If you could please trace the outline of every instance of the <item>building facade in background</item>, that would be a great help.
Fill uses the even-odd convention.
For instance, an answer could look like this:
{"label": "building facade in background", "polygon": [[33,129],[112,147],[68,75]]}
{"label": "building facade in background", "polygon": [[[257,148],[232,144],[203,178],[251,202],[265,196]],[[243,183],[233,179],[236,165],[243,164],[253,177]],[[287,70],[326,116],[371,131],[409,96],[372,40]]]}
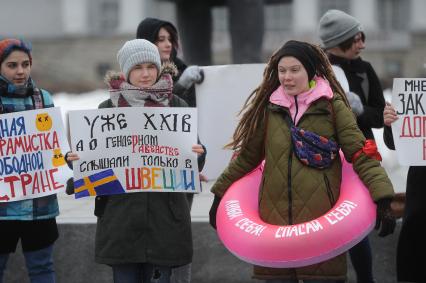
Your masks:
{"label": "building facade in background", "polygon": [[[7,1],[3,0],[0,12],[0,37],[22,37],[32,41],[35,61],[33,75],[40,85],[56,92],[63,91],[80,92],[105,86],[102,82],[105,71],[109,69],[118,69],[116,62],[116,53],[124,41],[134,38],[137,25],[145,17],[157,17],[176,23],[174,3],[157,0],[21,0]],[[263,46],[263,58],[267,59],[281,44],[290,39],[297,39],[320,43],[317,33],[319,19],[325,11],[332,8],[342,10],[358,18],[364,27],[367,38],[368,49],[363,53],[365,58],[372,63],[385,85],[394,77],[426,77],[426,18],[423,13],[426,9],[426,1],[422,0],[294,0],[288,4],[265,5],[265,30]],[[230,64],[230,40],[228,30],[228,16],[226,8],[218,7],[213,9],[213,59],[215,64]]]}

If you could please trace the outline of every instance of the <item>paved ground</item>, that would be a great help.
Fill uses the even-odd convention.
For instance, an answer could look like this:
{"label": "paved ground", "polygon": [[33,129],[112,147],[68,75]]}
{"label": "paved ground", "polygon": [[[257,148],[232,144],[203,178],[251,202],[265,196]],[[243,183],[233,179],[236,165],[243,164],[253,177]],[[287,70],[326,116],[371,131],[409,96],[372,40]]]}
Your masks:
{"label": "paved ground", "polygon": [[[59,228],[61,236],[55,246],[55,266],[58,282],[65,283],[112,283],[111,269],[105,265],[95,264],[94,259],[94,241],[96,225],[96,220],[93,214],[94,198],[75,199],[71,196],[60,194],[59,198],[61,213],[57,219],[60,224]],[[192,283],[212,283],[216,282],[233,283],[254,283],[262,281],[251,279],[251,265],[240,260],[227,251],[207,222],[208,218],[208,213],[213,197],[209,190],[213,182],[203,184],[203,192],[195,196],[192,211],[192,218],[194,254],[192,273]],[[395,255],[397,239],[400,227],[400,222],[397,229],[393,235],[385,238],[378,238],[376,232],[371,233],[370,238],[373,249],[374,272],[378,283],[395,283]],[[22,252],[11,255],[5,277],[5,282],[12,283],[28,283]],[[348,260],[348,283],[356,283],[354,271]],[[405,177],[390,176],[398,182],[398,186],[404,187]]]}
{"label": "paved ground", "polygon": [[[96,224],[59,224],[60,237],[55,245],[54,260],[58,283],[112,283],[112,274],[110,266],[94,263],[94,248]],[[192,283],[262,283],[263,281],[251,279],[252,269],[251,265],[240,260],[229,252],[220,241],[214,230],[205,222],[192,222],[194,254],[192,268]],[[374,272],[377,283],[396,283],[395,264],[395,256],[397,239],[399,232],[400,226],[399,224],[394,234],[385,238],[378,238],[376,232],[370,233],[370,239],[373,251]],[[25,263],[19,247],[18,252],[11,255],[5,275],[4,283],[29,283],[26,273]],[[356,283],[354,271],[348,259],[348,278],[347,283]]]}

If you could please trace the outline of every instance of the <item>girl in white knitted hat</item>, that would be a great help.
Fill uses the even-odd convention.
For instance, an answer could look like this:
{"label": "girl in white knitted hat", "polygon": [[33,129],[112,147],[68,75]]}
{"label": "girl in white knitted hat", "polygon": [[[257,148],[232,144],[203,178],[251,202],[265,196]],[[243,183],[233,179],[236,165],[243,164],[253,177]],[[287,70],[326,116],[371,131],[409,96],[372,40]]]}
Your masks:
{"label": "girl in white knitted hat", "polygon": [[[111,265],[115,283],[157,282],[164,283],[169,283],[172,267],[185,265],[192,261],[192,243],[190,209],[184,193],[151,192],[104,196],[97,196],[95,203],[95,214],[98,218],[97,225],[95,248],[95,262],[103,264]],[[100,104],[98,108],[125,107],[187,107],[186,103],[172,93],[173,84],[172,73],[176,71],[173,65],[161,65],[160,55],[157,47],[149,41],[142,39],[137,39],[126,42],[118,52],[117,57],[122,73],[107,73],[106,81],[110,88],[110,98]],[[203,166],[205,155],[205,147],[198,144],[192,147],[193,151],[199,154],[199,166]],[[79,159],[74,152],[68,155],[68,161]]]}

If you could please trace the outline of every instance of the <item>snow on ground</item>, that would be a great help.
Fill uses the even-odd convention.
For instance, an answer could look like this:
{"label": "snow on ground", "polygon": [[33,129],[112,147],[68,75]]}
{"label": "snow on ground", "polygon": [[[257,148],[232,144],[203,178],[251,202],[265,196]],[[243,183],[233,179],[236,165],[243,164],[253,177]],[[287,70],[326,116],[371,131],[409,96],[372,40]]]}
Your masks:
{"label": "snow on ground", "polygon": [[60,93],[54,94],[53,99],[56,106],[61,108],[64,119],[68,111],[76,110],[97,109],[98,105],[103,101],[109,98],[109,94],[107,90],[100,89],[95,91],[79,94]]}

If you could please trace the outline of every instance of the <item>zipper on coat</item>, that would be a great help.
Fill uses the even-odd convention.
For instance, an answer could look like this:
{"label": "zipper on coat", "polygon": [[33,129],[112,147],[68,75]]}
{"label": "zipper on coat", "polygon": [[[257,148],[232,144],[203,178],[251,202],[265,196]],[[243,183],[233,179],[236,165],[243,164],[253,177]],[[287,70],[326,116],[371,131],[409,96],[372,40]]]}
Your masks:
{"label": "zipper on coat", "polygon": [[290,150],[288,162],[288,215],[289,221],[288,219],[289,225],[291,225],[293,224],[292,210],[292,188],[291,175],[292,157],[292,150],[290,147]]}
{"label": "zipper on coat", "polygon": [[335,200],[331,189],[329,180],[326,174],[324,172],[324,180],[326,187],[327,192],[329,199],[331,208],[332,206],[333,208],[333,206],[335,202]]}
{"label": "zipper on coat", "polygon": [[294,121],[294,125],[296,125],[296,120],[298,113],[298,107],[297,96],[294,96],[295,104],[295,113],[293,121]]}

